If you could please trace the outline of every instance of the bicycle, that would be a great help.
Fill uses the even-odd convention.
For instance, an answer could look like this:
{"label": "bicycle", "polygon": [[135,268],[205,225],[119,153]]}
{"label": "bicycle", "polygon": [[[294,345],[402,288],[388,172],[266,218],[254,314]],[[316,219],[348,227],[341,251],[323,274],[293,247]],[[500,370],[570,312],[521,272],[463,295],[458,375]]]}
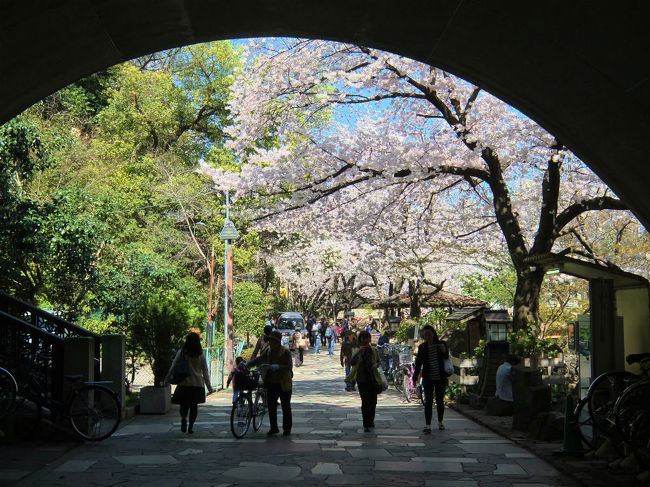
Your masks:
{"label": "bicycle", "polygon": [[31,361],[26,380],[22,382],[17,381],[18,385],[15,403],[10,412],[13,418],[14,429],[18,438],[29,438],[39,426],[42,418],[43,405],[47,408],[54,422],[63,419],[67,420],[75,434],[84,440],[95,441],[101,441],[112,435],[119,425],[121,418],[121,405],[116,393],[107,386],[111,381],[83,381],[83,375],[67,375],[63,377],[70,383],[70,390],[61,404],[49,398],[46,388],[35,374],[35,364],[37,360],[49,360],[49,357],[35,356]]}
{"label": "bicycle", "polygon": [[0,420],[4,418],[13,408],[15,403],[18,387],[14,376],[7,370],[1,367],[0,368]]}
{"label": "bicycle", "polygon": [[[251,420],[253,424],[254,431],[258,431],[262,425],[264,417],[268,409],[267,403],[266,390],[260,382],[260,374],[257,370],[253,370],[244,375],[235,379],[238,388],[243,384],[242,390],[234,402],[231,410],[230,419],[231,432],[235,438],[240,439],[244,437],[250,428]],[[246,377],[249,381],[242,381],[242,377]],[[253,391],[255,392],[254,398]]]}
{"label": "bicycle", "polygon": [[415,370],[415,362],[413,362],[403,367],[403,386],[402,388],[403,394],[407,402],[411,402],[415,398],[419,398],[423,406],[425,401],[421,379],[415,378],[413,374]]}
{"label": "bicycle", "polygon": [[405,388],[404,383],[407,372],[411,362],[411,354],[412,347],[408,346],[397,346],[393,348],[392,365],[394,371],[393,376],[393,380],[396,390],[404,395]]}
{"label": "bicycle", "polygon": [[650,465],[650,353],[628,355],[626,359],[629,364],[639,363],[642,371],[636,382],[628,386],[617,399],[612,413],[616,430],[625,443],[631,448],[640,465],[645,466]]}
{"label": "bicycle", "polygon": [[[626,359],[628,364],[641,363],[642,374],[638,375],[628,372],[614,371],[606,372],[597,377],[591,385],[585,398],[580,401],[574,413],[578,421],[579,431],[583,443],[592,449],[596,449],[608,438],[618,443],[624,442],[629,445],[642,464],[650,462],[650,416],[648,412],[648,404],[650,404],[650,353],[628,355]],[[584,414],[586,408],[589,414]]]}

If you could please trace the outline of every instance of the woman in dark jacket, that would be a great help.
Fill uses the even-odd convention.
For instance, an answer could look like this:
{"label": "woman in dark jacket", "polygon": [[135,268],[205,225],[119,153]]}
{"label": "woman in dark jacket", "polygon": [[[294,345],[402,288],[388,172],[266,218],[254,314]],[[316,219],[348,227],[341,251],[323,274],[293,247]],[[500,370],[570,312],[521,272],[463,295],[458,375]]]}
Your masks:
{"label": "woman in dark jacket", "polygon": [[443,361],[449,357],[449,353],[446,344],[438,339],[437,332],[430,326],[428,325],[422,328],[422,336],[425,341],[419,345],[415,365],[414,378],[418,378],[422,370],[423,385],[425,400],[425,426],[423,430],[424,433],[431,433],[431,426],[434,390],[436,401],[439,431],[445,429],[443,422],[444,410],[444,397],[447,384],[447,376],[444,370],[444,366]]}
{"label": "woman in dark jacket", "polygon": [[350,360],[351,370],[346,378],[346,382],[352,382],[356,381],[361,399],[361,407],[364,431],[369,432],[370,428],[374,428],[374,421],[375,417],[378,391],[381,391],[381,378],[377,369],[379,362],[379,355],[376,347],[371,345],[371,336],[366,330],[359,333],[358,341],[359,349],[354,352]]}

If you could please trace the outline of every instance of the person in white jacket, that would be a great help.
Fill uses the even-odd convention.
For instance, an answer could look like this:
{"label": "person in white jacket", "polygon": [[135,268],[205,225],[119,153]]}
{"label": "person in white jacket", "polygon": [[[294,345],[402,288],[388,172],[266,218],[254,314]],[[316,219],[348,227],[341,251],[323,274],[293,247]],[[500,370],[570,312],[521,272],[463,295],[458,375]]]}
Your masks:
{"label": "person in white jacket", "polygon": [[[205,403],[206,397],[204,383],[210,393],[214,392],[209,380],[209,376],[206,359],[202,349],[200,336],[194,332],[189,332],[183,346],[176,354],[166,378],[167,383],[172,372],[179,361],[183,359],[187,361],[189,372],[188,376],[177,385],[172,398],[172,403],[180,405],[181,427],[182,432],[193,433],[193,426],[198,414],[198,403]],[[188,411],[189,413],[189,427],[188,424]]]}

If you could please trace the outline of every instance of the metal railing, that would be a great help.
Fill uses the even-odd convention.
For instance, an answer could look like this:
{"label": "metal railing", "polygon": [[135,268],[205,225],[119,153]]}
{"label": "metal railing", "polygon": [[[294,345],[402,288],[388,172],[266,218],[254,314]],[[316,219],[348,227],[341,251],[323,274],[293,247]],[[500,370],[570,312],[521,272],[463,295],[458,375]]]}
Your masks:
{"label": "metal railing", "polygon": [[63,400],[63,348],[64,340],[69,337],[90,337],[94,339],[95,379],[100,379],[101,337],[85,329],[1,291],[0,292],[0,362],[13,369],[19,371],[24,368],[26,363],[33,363],[36,355],[42,358],[36,362],[38,370],[31,373],[37,373],[40,384],[47,384],[48,398],[55,402]]}
{"label": "metal railing", "polygon": [[[208,367],[208,371],[211,385],[217,389],[221,389],[225,388],[227,378],[229,371],[225,370],[226,365],[224,360],[225,352],[224,347],[205,347],[204,350]],[[245,342],[242,340],[237,340],[234,344],[234,356],[236,357],[240,355],[243,349]]]}
{"label": "metal railing", "polygon": [[63,369],[64,339],[32,325],[4,312],[0,311],[0,362],[11,370],[19,383],[24,383],[27,379],[27,374],[35,375],[40,383],[46,386],[46,399],[48,403],[62,403],[64,394],[63,389]]}

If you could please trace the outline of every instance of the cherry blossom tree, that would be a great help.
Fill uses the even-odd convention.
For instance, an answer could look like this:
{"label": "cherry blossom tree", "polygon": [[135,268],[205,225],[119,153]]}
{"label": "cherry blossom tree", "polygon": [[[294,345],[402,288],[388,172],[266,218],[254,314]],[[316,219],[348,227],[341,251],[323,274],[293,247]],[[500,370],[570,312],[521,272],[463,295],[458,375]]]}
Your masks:
{"label": "cherry blossom tree", "polygon": [[365,47],[320,41],[271,39],[252,42],[247,51],[249,60],[234,84],[230,107],[235,122],[229,129],[230,147],[241,162],[236,171],[204,167],[220,189],[236,189],[241,194],[255,194],[259,203],[249,216],[263,228],[282,228],[314,236],[327,233],[331,239],[341,240],[353,229],[355,241],[385,258],[363,260],[370,277],[380,262],[388,263],[391,270],[430,251],[435,253],[438,283],[462,271],[462,266],[479,266],[493,255],[507,252],[518,277],[513,303],[515,329],[538,323],[540,289],[545,274],[527,262],[528,258],[556,251],[568,253],[581,246],[575,228],[588,219],[591,212],[626,209],[625,205],[557,139],[517,111],[480,88],[438,69],[403,57]]}

